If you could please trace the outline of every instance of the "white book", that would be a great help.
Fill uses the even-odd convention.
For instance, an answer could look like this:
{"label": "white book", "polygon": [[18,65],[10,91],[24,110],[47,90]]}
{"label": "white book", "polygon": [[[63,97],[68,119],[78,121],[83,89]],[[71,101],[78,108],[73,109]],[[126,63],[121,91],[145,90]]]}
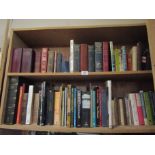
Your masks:
{"label": "white book", "polygon": [[133,46],[132,49],[132,69],[133,71],[137,71],[137,46]]}
{"label": "white book", "polygon": [[70,40],[70,72],[73,72],[74,70],[74,40]]}
{"label": "white book", "polygon": [[26,124],[31,124],[32,110],[33,99],[34,87],[35,86],[31,85],[29,86],[28,97],[27,103],[26,116]]}
{"label": "white book", "polygon": [[134,125],[139,125],[138,115],[137,111],[137,107],[135,99],[135,95],[136,94],[133,93],[129,94],[129,99],[131,104],[132,110],[133,119]]}
{"label": "white book", "polygon": [[109,81],[106,81],[106,86],[108,89],[108,108],[109,122],[109,128],[112,128],[113,124],[112,123],[112,94],[111,87],[112,89],[112,84],[111,80],[107,80]]}

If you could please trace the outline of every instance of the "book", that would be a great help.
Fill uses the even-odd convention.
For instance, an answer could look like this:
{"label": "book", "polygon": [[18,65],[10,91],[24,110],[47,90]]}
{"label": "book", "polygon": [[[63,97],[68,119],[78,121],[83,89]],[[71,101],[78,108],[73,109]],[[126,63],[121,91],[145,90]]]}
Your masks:
{"label": "book", "polygon": [[81,127],[81,107],[82,103],[81,98],[81,90],[78,89],[77,92],[77,127]]}
{"label": "book", "polygon": [[20,72],[21,71],[21,67],[22,57],[23,52],[22,48],[16,48],[13,50],[12,57],[11,72]]}
{"label": "book", "polygon": [[123,71],[127,71],[127,60],[126,47],[124,46],[121,47],[122,55],[122,69]]}
{"label": "book", "polygon": [[74,89],[75,88],[71,87],[71,98],[70,111],[70,126],[73,127],[74,125]]}
{"label": "book", "polygon": [[29,85],[28,96],[27,104],[26,113],[26,120],[25,124],[31,124],[32,120],[32,115],[33,101],[33,97],[34,93],[33,95],[34,91],[34,86],[33,85]]}
{"label": "book", "polygon": [[103,52],[102,56],[103,54],[103,71],[109,71],[109,46],[108,42],[103,42],[102,46],[103,48],[102,47]]}
{"label": "book", "polygon": [[120,71],[120,50],[119,49],[115,49],[114,53],[115,51],[115,68],[116,72]]}
{"label": "book", "polygon": [[80,71],[88,71],[88,45],[86,44],[81,44],[80,47]]}
{"label": "book", "polygon": [[54,54],[54,72],[56,72],[57,60],[57,51],[55,51]]}
{"label": "book", "polygon": [[99,125],[101,128],[102,124],[102,114],[103,116],[102,112],[103,114],[102,109],[102,98],[103,100],[102,95],[103,93],[102,92],[103,90],[101,86],[99,88]]}
{"label": "book", "polygon": [[96,124],[99,128],[100,124],[100,107],[99,94],[99,87],[97,86],[95,87],[96,95]]}
{"label": "book", "polygon": [[26,122],[26,113],[27,105],[28,93],[24,93],[22,103],[21,117],[21,124],[25,124]]}
{"label": "book", "polygon": [[102,49],[102,42],[95,42],[95,71],[98,72],[103,71],[103,58],[101,57],[103,56],[102,52],[103,54]]}
{"label": "book", "polygon": [[73,115],[74,115],[73,118],[74,116],[73,123],[73,127],[76,127],[77,125],[77,88],[75,88],[77,87],[73,88],[73,108],[74,106]]}
{"label": "book", "polygon": [[115,55],[113,46],[113,42],[111,41],[109,42],[110,46],[110,50],[111,62],[111,70],[114,71],[115,71]]}
{"label": "book", "polygon": [[133,46],[132,49],[132,69],[133,71],[137,71],[137,46]]}
{"label": "book", "polygon": [[67,127],[70,127],[71,125],[71,85],[70,84],[66,87],[68,87],[67,102]]}
{"label": "book", "polygon": [[116,127],[118,124],[118,106],[116,100],[117,99],[113,99],[111,103],[112,107],[112,123],[113,127]]}
{"label": "book", "polygon": [[41,57],[41,72],[43,73],[47,72],[47,68],[48,58],[48,48],[42,48]]}
{"label": "book", "polygon": [[82,123],[82,127],[90,127],[90,94],[87,92],[82,92],[82,112],[81,110],[82,114],[82,118],[81,123]]}
{"label": "book", "polygon": [[59,52],[58,51],[57,56],[56,68],[56,72],[61,72],[62,64],[62,54],[63,53]]}
{"label": "book", "polygon": [[96,127],[97,126],[96,123],[96,91],[94,90],[92,90],[92,103],[91,101],[92,107],[92,127]]}
{"label": "book", "polygon": [[47,72],[53,72],[54,70],[54,51],[48,51],[48,61],[47,68]]}
{"label": "book", "polygon": [[88,71],[90,72],[94,72],[95,70],[95,52],[94,45],[88,45]]}
{"label": "book", "polygon": [[74,70],[74,40],[70,40],[70,59],[69,57],[70,61],[69,60],[70,63],[70,72],[73,72]]}
{"label": "book", "polygon": [[22,63],[21,68],[21,72],[31,72],[33,67],[33,62],[32,64],[33,58],[33,52],[31,48],[23,48]]}
{"label": "book", "polygon": [[34,48],[35,58],[34,62],[35,60],[34,71],[35,72],[40,72],[41,64],[41,48],[36,48],[35,50]]}
{"label": "book", "polygon": [[141,70],[142,68],[141,66],[142,62],[141,64],[142,60],[142,48],[143,50],[142,44],[143,43],[139,42],[137,44],[137,70]]}
{"label": "book", "polygon": [[74,44],[74,57],[73,55],[74,59],[73,62],[74,60],[74,66],[73,71],[75,72],[79,72],[80,70],[80,44]]}

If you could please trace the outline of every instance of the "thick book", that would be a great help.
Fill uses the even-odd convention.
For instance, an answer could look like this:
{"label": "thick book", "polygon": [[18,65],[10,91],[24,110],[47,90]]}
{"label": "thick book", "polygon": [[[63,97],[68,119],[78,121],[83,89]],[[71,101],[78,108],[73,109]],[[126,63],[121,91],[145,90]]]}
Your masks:
{"label": "thick book", "polygon": [[22,55],[23,51],[22,53],[22,48],[16,48],[13,50],[12,57],[11,72],[20,72],[21,70]]}
{"label": "thick book", "polygon": [[69,63],[70,66],[70,72],[73,72],[74,70],[74,40],[70,40],[70,59],[69,57],[70,62],[69,60],[70,64]]}
{"label": "thick book", "polygon": [[75,72],[79,72],[80,70],[80,44],[74,44],[74,58],[73,63],[74,61],[74,66],[73,71]]}
{"label": "thick book", "polygon": [[81,107],[82,103],[81,96],[81,90],[78,89],[77,92],[77,127],[81,127]]}
{"label": "thick book", "polygon": [[34,86],[32,85],[29,86],[28,95],[27,105],[26,112],[26,123],[24,124],[31,124],[32,122],[32,114],[33,102],[34,90]]}
{"label": "thick book", "polygon": [[53,72],[54,70],[54,51],[48,51],[48,61],[47,68],[47,72]]}
{"label": "thick book", "polygon": [[88,71],[88,45],[86,44],[81,44],[80,47],[80,70],[83,71]]}
{"label": "thick book", "polygon": [[110,46],[110,50],[111,62],[111,70],[114,71],[115,71],[115,55],[113,46],[113,42],[111,41],[109,42]]}
{"label": "thick book", "polygon": [[34,68],[34,72],[40,72],[41,64],[41,48],[37,48],[35,49],[34,50],[35,55],[35,59],[34,62],[35,60]]}
{"label": "thick book", "polygon": [[19,94],[18,103],[17,114],[16,123],[19,124],[21,123],[21,119],[22,107],[23,96],[25,91],[25,84],[21,85],[23,86],[20,86]]}
{"label": "thick book", "polygon": [[82,127],[90,127],[90,93],[87,92],[83,92],[82,95]]}
{"label": "thick book", "polygon": [[103,46],[102,44],[103,49],[102,47],[103,53],[103,71],[109,71],[109,43],[107,42],[103,42]]}
{"label": "thick book", "polygon": [[39,93],[34,93],[34,102],[32,114],[32,122],[33,124],[37,124],[38,120],[39,104]]}
{"label": "thick book", "polygon": [[137,46],[133,46],[132,49],[132,69],[133,71],[137,71]]}
{"label": "thick book", "polygon": [[22,63],[21,68],[21,72],[31,72],[33,67],[33,52],[32,48],[23,48]]}
{"label": "thick book", "polygon": [[21,112],[22,110],[21,115],[21,124],[25,124],[26,122],[26,113],[27,105],[28,93],[24,93],[22,103],[22,108]]}
{"label": "thick book", "polygon": [[88,71],[90,72],[94,72],[95,70],[95,50],[94,45],[88,45]]}
{"label": "thick book", "polygon": [[121,47],[122,55],[122,69],[123,71],[127,71],[127,54],[126,47],[124,46]]}
{"label": "thick book", "polygon": [[95,71],[98,72],[103,71],[103,62],[102,57],[103,55],[102,52],[103,54],[102,49],[102,42],[95,42]]}
{"label": "thick book", "polygon": [[43,73],[47,72],[47,68],[48,58],[48,48],[42,48],[41,57],[41,72]]}

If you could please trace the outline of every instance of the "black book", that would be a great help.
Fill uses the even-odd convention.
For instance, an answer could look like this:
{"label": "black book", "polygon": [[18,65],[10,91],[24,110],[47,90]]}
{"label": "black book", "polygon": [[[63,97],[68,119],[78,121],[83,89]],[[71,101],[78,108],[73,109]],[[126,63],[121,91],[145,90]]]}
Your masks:
{"label": "black book", "polygon": [[46,124],[53,125],[54,123],[54,90],[52,89],[48,89],[47,92],[47,101],[46,116]]}
{"label": "black book", "polygon": [[100,109],[99,96],[99,87],[95,87],[96,95],[96,125],[99,126],[100,126]]}
{"label": "black book", "polygon": [[46,103],[47,105],[46,100],[46,82],[45,81],[41,83],[41,90],[39,92],[39,105],[38,120],[38,125],[45,125],[46,121]]}
{"label": "black book", "polygon": [[4,123],[7,124],[15,124],[16,120],[17,107],[19,90],[18,91],[19,79],[15,77],[16,78],[12,77],[11,79],[10,77],[9,83],[7,97],[6,107],[5,112],[5,116]]}
{"label": "black book", "polygon": [[88,45],[88,71],[90,72],[94,72],[95,70],[95,52],[94,45]]}
{"label": "black book", "polygon": [[102,67],[103,69],[103,65],[102,56],[103,56],[102,53],[102,42],[95,42],[95,71],[103,71],[103,70]]}
{"label": "black book", "polygon": [[57,54],[56,67],[56,72],[61,72],[62,70],[62,53],[58,52]]}
{"label": "black book", "polygon": [[91,103],[90,98],[90,93],[86,92],[83,92],[82,95],[82,127],[90,127],[90,101]]}
{"label": "black book", "polygon": [[78,44],[74,44],[74,69],[73,67],[74,72],[79,72],[80,70],[80,45]]}
{"label": "black book", "polygon": [[81,107],[82,103],[81,96],[81,91],[79,90],[77,90],[77,127],[81,127]]}

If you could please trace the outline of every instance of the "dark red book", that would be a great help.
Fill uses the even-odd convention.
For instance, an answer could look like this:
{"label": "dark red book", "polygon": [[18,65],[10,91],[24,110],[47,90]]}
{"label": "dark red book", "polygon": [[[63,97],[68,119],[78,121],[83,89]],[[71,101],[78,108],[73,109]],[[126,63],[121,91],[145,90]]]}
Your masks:
{"label": "dark red book", "polygon": [[80,47],[80,67],[81,71],[88,71],[88,51],[87,44],[81,44]]}
{"label": "dark red book", "polygon": [[22,64],[21,72],[31,72],[33,67],[32,64],[32,54],[33,56],[32,49],[30,48],[23,48]]}
{"label": "dark red book", "polygon": [[19,96],[18,103],[17,114],[16,123],[19,124],[21,123],[21,119],[22,109],[22,103],[25,90],[25,85],[24,83],[21,87],[20,85]]}
{"label": "dark red book", "polygon": [[34,50],[35,54],[35,61],[34,68],[34,72],[40,72],[41,66],[41,48],[38,48]]}
{"label": "dark red book", "polygon": [[42,48],[41,57],[41,72],[47,72],[47,68],[48,58],[48,48]]}
{"label": "dark red book", "polygon": [[109,47],[108,42],[103,42],[103,50],[102,48],[103,52],[103,71],[109,71]]}
{"label": "dark red book", "polygon": [[127,55],[127,69],[128,71],[132,70],[132,58],[131,53],[128,52]]}
{"label": "dark red book", "polygon": [[22,54],[22,48],[17,48],[13,50],[12,59],[11,72],[20,72],[21,68]]}

